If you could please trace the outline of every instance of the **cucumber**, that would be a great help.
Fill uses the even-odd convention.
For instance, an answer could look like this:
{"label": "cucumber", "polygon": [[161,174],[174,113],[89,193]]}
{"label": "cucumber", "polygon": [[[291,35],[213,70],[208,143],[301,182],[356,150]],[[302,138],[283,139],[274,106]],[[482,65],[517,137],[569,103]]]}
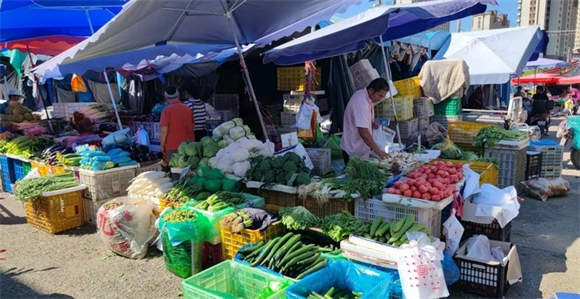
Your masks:
{"label": "cucumber", "polygon": [[396,238],[397,241],[399,239],[413,226],[414,222],[414,216],[410,214],[404,218],[405,220],[404,224],[403,225],[399,231],[394,235],[393,234],[393,238]]}
{"label": "cucumber", "polygon": [[307,269],[295,278],[297,279],[301,279],[305,276],[318,270],[323,268],[327,265],[327,261],[328,260],[324,259],[322,261],[318,263]]}
{"label": "cucumber", "polygon": [[278,240],[273,248],[266,257],[261,263],[261,265],[265,265],[264,266],[270,263],[273,256],[278,250],[293,234],[292,233],[288,233],[286,234]]}
{"label": "cucumber", "polygon": [[303,246],[304,245],[300,242],[296,242],[288,251],[286,254],[286,256],[280,258],[282,259],[278,260],[275,266],[278,268],[282,266],[282,262],[286,257],[287,256],[291,254],[295,251],[299,249],[299,248]]}
{"label": "cucumber", "polygon": [[280,237],[277,237],[275,238],[269,242],[268,242],[266,246],[262,252],[258,257],[251,265],[253,267],[254,267],[262,262],[262,261],[271,250],[274,245],[276,244]]}
{"label": "cucumber", "polygon": [[304,260],[314,255],[316,255],[317,254],[311,251],[308,251],[304,253],[295,257],[285,264],[280,271],[280,273],[284,273],[287,269],[297,264],[299,261]]}
{"label": "cucumber", "polygon": [[296,234],[291,237],[286,244],[283,244],[283,245],[274,256],[274,257],[277,261],[279,259],[291,249],[293,245],[300,240],[301,236],[300,234]]}
{"label": "cucumber", "polygon": [[376,235],[383,236],[388,230],[390,225],[389,222],[385,222],[377,229],[376,234]]}
{"label": "cucumber", "polygon": [[286,265],[284,264],[289,261],[293,258],[308,251],[313,248],[316,245],[311,244],[304,246],[297,250],[283,258],[281,262],[280,261],[280,266]]}
{"label": "cucumber", "polygon": [[401,230],[401,229],[404,224],[404,220],[405,222],[406,217],[404,217],[395,222],[391,225],[390,224],[390,229],[391,235],[393,235],[397,233],[397,232]]}
{"label": "cucumber", "polygon": [[304,265],[302,264],[309,265],[318,259],[321,255],[318,253],[317,253],[312,256],[302,260],[300,260],[296,263],[299,265]]}
{"label": "cucumber", "polygon": [[264,243],[265,242],[261,241],[252,246],[248,246],[248,247],[242,250],[240,250],[237,252],[246,255],[254,251]]}
{"label": "cucumber", "polygon": [[377,229],[382,222],[382,217],[378,216],[373,222],[371,226],[370,233],[371,236],[374,236],[376,232]]}

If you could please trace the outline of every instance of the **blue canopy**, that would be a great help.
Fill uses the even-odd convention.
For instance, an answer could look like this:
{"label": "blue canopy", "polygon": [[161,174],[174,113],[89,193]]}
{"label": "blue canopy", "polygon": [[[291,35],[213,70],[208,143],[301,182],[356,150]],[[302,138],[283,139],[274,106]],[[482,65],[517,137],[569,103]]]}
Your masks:
{"label": "blue canopy", "polygon": [[109,21],[114,15],[120,11],[122,6],[128,0],[6,0],[0,1],[0,42],[17,40],[56,35],[83,36],[90,36],[92,33],[90,26],[90,22],[95,31]]}
{"label": "blue canopy", "polygon": [[299,63],[304,61],[330,57],[361,49],[365,46],[365,41],[382,36],[383,40],[392,40],[411,35],[450,21],[486,11],[486,4],[496,4],[495,0],[438,0],[405,5],[381,6],[372,8],[364,12],[311,33],[279,46],[267,52],[264,58],[265,63],[272,62],[289,65]]}
{"label": "blue canopy", "polygon": [[431,50],[439,50],[447,40],[450,37],[451,33],[447,31],[437,31],[433,32],[421,32],[410,36],[397,39],[398,42],[406,43],[421,46],[427,48]]}

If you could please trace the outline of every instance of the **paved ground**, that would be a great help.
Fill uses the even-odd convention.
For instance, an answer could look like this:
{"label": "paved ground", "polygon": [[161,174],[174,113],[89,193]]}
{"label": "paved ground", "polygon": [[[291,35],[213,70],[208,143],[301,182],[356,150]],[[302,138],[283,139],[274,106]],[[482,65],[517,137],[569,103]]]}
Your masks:
{"label": "paved ground", "polygon": [[[174,298],[180,295],[182,281],[165,270],[162,256],[152,248],[148,257],[141,260],[131,260],[111,254],[106,250],[94,229],[88,226],[56,235],[51,235],[37,230],[26,224],[22,204],[0,193],[0,249],[7,249],[0,255],[0,285],[0,298]],[[507,298],[545,298],[553,296],[556,291],[580,293],[580,171],[565,169],[564,176],[571,182],[572,190],[566,197],[550,199],[545,202],[527,198],[522,204],[519,217],[513,222],[512,241],[517,244],[523,270],[524,282],[513,286],[507,294]],[[476,298],[470,295],[453,293],[455,298]]]}

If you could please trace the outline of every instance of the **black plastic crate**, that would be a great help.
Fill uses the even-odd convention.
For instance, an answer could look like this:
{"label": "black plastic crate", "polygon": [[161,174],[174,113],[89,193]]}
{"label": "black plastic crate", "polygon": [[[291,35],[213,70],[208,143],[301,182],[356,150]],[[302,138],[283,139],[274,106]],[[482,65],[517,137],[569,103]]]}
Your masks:
{"label": "black plastic crate", "polygon": [[511,238],[511,234],[512,222],[510,222],[502,229],[496,219],[490,224],[484,224],[476,223],[468,221],[461,220],[460,222],[464,228],[464,232],[461,240],[465,240],[469,238],[474,235],[479,235],[479,234],[487,236],[491,240],[505,241],[509,242]]}
{"label": "black plastic crate", "polygon": [[525,179],[527,180],[540,177],[541,173],[542,163],[542,152],[528,151],[526,153],[526,164]]}
{"label": "black plastic crate", "polygon": [[[465,292],[478,294],[483,296],[500,298],[505,295],[510,286],[507,280],[507,272],[509,264],[509,260],[503,267],[499,262],[492,265],[487,263],[466,259],[456,255],[454,259],[460,271],[460,278],[457,283],[461,290]],[[510,244],[510,251],[513,246],[513,244]]]}

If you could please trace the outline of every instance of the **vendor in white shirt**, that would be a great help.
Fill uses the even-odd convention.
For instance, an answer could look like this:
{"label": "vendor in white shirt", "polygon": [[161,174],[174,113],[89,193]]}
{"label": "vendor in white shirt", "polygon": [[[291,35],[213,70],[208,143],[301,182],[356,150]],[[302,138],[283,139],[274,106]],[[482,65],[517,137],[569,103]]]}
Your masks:
{"label": "vendor in white shirt", "polygon": [[377,78],[370,83],[367,88],[356,91],[351,97],[345,110],[343,125],[343,133],[341,141],[341,146],[345,163],[348,163],[349,157],[354,156],[364,159],[368,159],[373,154],[383,159],[388,157],[387,153],[376,144],[372,136],[372,130],[378,126],[374,121],[374,104],[375,104],[385,99],[389,88],[388,82],[383,78]]}

